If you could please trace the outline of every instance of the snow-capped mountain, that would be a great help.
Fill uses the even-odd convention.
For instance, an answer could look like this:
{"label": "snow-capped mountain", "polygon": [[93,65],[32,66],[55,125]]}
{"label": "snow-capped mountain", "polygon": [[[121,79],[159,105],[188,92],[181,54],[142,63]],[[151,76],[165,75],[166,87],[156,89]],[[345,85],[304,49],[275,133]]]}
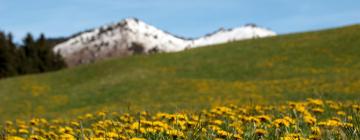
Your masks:
{"label": "snow-capped mountain", "polygon": [[91,30],[78,34],[66,41],[55,46],[54,51],[61,54],[69,66],[79,65],[85,63],[90,63],[94,61],[107,58],[132,55],[138,53],[174,52],[180,51],[191,48],[216,44],[237,40],[261,37],[273,36],[277,34],[272,31],[254,26],[245,26],[227,30],[223,29],[216,32],[197,39],[184,39],[163,31],[145,23],[135,18],[128,18],[118,23],[105,26]]}
{"label": "snow-capped mountain", "polygon": [[258,27],[257,26],[253,24],[249,24],[241,27],[230,29],[224,29],[222,28],[217,31],[213,33],[197,39],[193,41],[192,46],[198,47],[199,46],[206,46],[211,45],[233,41],[246,39],[257,38],[272,36],[276,36],[276,33],[267,29]]}

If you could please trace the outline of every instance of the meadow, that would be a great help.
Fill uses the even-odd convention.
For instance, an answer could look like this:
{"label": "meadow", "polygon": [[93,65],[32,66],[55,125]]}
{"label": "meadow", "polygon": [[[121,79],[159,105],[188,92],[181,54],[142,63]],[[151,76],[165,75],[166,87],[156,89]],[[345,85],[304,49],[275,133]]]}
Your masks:
{"label": "meadow", "polygon": [[[119,59],[115,59],[44,74],[30,75],[0,80],[0,121],[9,120],[16,123],[16,119],[28,121],[32,118],[43,118],[52,120],[56,118],[71,120],[82,114],[101,112],[113,112],[134,114],[144,111],[150,114],[155,114],[159,112],[174,114],[181,112],[196,113],[213,108],[230,105],[239,106],[260,106],[285,104],[290,101],[304,101],[308,98],[315,98],[324,101],[331,100],[345,103],[350,102],[356,106],[360,100],[360,38],[360,25],[354,25],[345,27],[311,32],[282,35],[274,37],[241,41],[188,50],[183,52],[166,54],[142,55]],[[285,113],[269,113],[271,121],[289,115],[297,122],[292,110]],[[334,119],[342,124],[352,124],[352,131],[358,131],[358,124],[343,119]],[[274,138],[273,132],[277,129],[260,126],[267,131],[266,137]],[[316,119],[329,122],[334,115],[328,115]],[[310,126],[304,129],[305,132],[300,135],[306,137],[310,136]],[[254,135],[253,131],[246,130],[246,135]],[[230,126],[220,126],[230,132]],[[203,121],[210,121],[214,118],[208,118]],[[345,114],[355,112],[347,110]],[[324,110],[333,114],[337,114],[332,111]],[[231,116],[224,116],[224,121]],[[135,136],[143,136],[137,132]],[[290,133],[299,131],[289,130]],[[89,124],[93,121],[84,121]],[[254,113],[249,115],[262,115]],[[357,137],[352,135],[346,135],[352,137]]]}
{"label": "meadow", "polygon": [[217,107],[197,113],[179,112],[172,114],[160,112],[155,114],[150,114],[144,111],[133,114],[113,112],[106,112],[88,113],[71,120],[56,119],[48,120],[44,118],[33,118],[28,121],[21,120],[7,121],[3,127],[0,127],[3,133],[0,134],[0,138],[12,140],[43,140],[47,139],[60,140],[73,140],[77,139],[88,140],[142,140],[151,139],[156,140],[160,139],[164,140],[169,139],[199,139],[203,140],[210,139],[239,140],[243,139],[252,140],[266,139],[277,140],[309,140],[332,139],[360,139],[360,104],[348,102],[338,102],[327,100],[309,99],[302,102],[290,102],[273,106],[265,106],[255,105],[239,106],[233,105]]}

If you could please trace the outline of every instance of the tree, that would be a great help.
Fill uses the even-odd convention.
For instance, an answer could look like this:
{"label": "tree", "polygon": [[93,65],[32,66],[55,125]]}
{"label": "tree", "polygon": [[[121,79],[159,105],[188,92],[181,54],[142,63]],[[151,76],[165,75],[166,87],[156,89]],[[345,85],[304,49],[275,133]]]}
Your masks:
{"label": "tree", "polygon": [[29,32],[24,39],[23,42],[23,46],[20,47],[24,50],[23,51],[19,53],[23,53],[24,54],[20,54],[21,62],[21,72],[26,73],[35,73],[39,72],[37,66],[39,62],[38,61],[38,53],[35,42],[32,35]]}
{"label": "tree", "polygon": [[65,63],[63,59],[60,55],[53,52],[53,46],[57,43],[64,39],[57,40],[59,39],[47,40],[44,34],[41,34],[38,39],[34,39],[30,33],[26,35],[23,41],[23,45],[17,46],[12,40],[12,35],[10,34],[4,35],[6,34],[0,31],[0,78],[18,75],[33,73],[38,73],[51,71],[58,70],[65,67]]}
{"label": "tree", "polygon": [[[15,75],[17,73],[16,71],[16,67],[17,66],[13,65],[14,61],[14,58],[17,56],[12,55],[12,50],[11,46],[13,44],[8,42],[12,42],[8,39],[3,32],[0,32],[0,78],[4,77],[11,76]],[[11,41],[12,37],[10,37],[10,39]]]}

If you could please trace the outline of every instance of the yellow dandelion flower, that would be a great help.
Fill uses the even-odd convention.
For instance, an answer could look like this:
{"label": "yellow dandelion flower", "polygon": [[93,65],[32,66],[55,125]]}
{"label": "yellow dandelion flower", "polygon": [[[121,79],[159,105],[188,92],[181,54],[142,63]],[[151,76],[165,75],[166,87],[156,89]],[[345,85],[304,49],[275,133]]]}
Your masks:
{"label": "yellow dandelion flower", "polygon": [[29,140],[44,140],[46,139],[42,137],[37,135],[31,135],[30,137],[29,135]]}
{"label": "yellow dandelion flower", "polygon": [[304,122],[305,122],[309,125],[314,125],[316,122],[316,118],[312,116],[308,115],[306,116],[304,116]]}
{"label": "yellow dandelion flower", "polygon": [[228,132],[223,130],[218,130],[217,133],[221,138],[226,138],[231,136],[231,133]]}
{"label": "yellow dandelion flower", "polygon": [[100,117],[105,117],[106,115],[106,113],[102,111],[98,112],[95,114]]}
{"label": "yellow dandelion flower", "polygon": [[285,136],[280,138],[280,140],[305,140],[305,138],[301,137],[301,135],[297,133],[287,133],[289,134],[285,134]]}
{"label": "yellow dandelion flower", "polygon": [[10,136],[6,138],[9,140],[26,140],[24,138],[16,136]]}
{"label": "yellow dandelion flower", "polygon": [[338,110],[337,115],[341,116],[345,116],[347,114],[343,111],[339,111]]}
{"label": "yellow dandelion flower", "polygon": [[316,99],[307,99],[309,104],[314,105],[320,106],[324,104],[322,100]]}
{"label": "yellow dandelion flower", "polygon": [[73,135],[69,134],[62,134],[61,136],[60,134],[60,139],[63,140],[76,140],[76,139]]}
{"label": "yellow dandelion flower", "polygon": [[145,138],[141,138],[136,137],[134,138],[129,139],[131,140],[147,140]]}
{"label": "yellow dandelion flower", "polygon": [[324,111],[324,109],[320,108],[315,108],[311,110],[315,113],[323,113]]}
{"label": "yellow dandelion flower", "polygon": [[268,132],[266,130],[262,129],[256,129],[255,132],[256,135],[261,136],[266,135]]}
{"label": "yellow dandelion flower", "polygon": [[30,132],[26,129],[20,129],[17,131],[21,134],[28,134]]}
{"label": "yellow dandelion flower", "polygon": [[79,127],[80,127],[80,124],[78,122],[73,121],[70,123],[72,126]]}
{"label": "yellow dandelion flower", "polygon": [[115,139],[119,137],[118,133],[112,132],[108,132],[107,134],[106,132],[106,137],[109,138],[114,138]]}
{"label": "yellow dandelion flower", "polygon": [[271,121],[271,117],[270,117],[266,115],[260,115],[262,116],[257,116],[258,119],[262,122],[270,122]]}
{"label": "yellow dandelion flower", "polygon": [[176,138],[183,138],[185,136],[184,133],[178,130],[169,130],[165,132],[167,133],[165,134],[167,134]]}
{"label": "yellow dandelion flower", "polygon": [[93,115],[89,113],[87,114],[85,114],[85,118],[88,119],[92,119],[93,117]]}
{"label": "yellow dandelion flower", "polygon": [[223,121],[219,120],[214,120],[210,122],[215,125],[219,125],[223,124]]}
{"label": "yellow dandelion flower", "polygon": [[30,121],[30,125],[35,126],[37,126],[39,124],[39,120],[37,119],[31,119]]}
{"label": "yellow dandelion flower", "polygon": [[319,127],[311,127],[311,131],[312,135],[316,136],[320,136],[321,135],[321,131]]}

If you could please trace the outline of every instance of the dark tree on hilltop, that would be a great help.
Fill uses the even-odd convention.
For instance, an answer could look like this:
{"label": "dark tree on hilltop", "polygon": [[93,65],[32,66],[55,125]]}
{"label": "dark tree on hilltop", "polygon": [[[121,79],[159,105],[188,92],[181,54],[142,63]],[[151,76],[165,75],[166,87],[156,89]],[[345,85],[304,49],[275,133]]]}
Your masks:
{"label": "dark tree on hilltop", "polygon": [[10,51],[5,34],[1,32],[0,33],[0,77],[11,76],[13,72],[14,72],[13,67],[11,64],[11,56]]}
{"label": "dark tree on hilltop", "polygon": [[48,41],[42,33],[38,39],[34,39],[31,34],[27,34],[23,41],[23,45],[18,46],[13,43],[11,34],[6,35],[2,32],[0,32],[0,78],[26,74],[33,73],[39,73],[57,70],[65,67],[65,64],[63,60],[60,55],[53,53],[52,49],[54,45],[54,41]]}
{"label": "dark tree on hilltop", "polygon": [[23,45],[20,47],[23,48],[19,50],[20,57],[21,61],[20,74],[32,73],[36,73],[39,72],[36,68],[38,63],[37,61],[38,53],[37,55],[38,49],[37,51],[37,46],[35,46],[35,42],[31,34],[27,34],[23,41]]}
{"label": "dark tree on hilltop", "polygon": [[42,72],[51,71],[63,68],[64,66],[65,68],[65,63],[62,59],[62,57],[58,54],[53,53],[52,49],[53,47],[52,43],[47,41],[44,34],[41,34],[39,40],[38,38],[37,43],[39,54],[37,55],[39,60],[40,64],[38,67],[41,73]]}

